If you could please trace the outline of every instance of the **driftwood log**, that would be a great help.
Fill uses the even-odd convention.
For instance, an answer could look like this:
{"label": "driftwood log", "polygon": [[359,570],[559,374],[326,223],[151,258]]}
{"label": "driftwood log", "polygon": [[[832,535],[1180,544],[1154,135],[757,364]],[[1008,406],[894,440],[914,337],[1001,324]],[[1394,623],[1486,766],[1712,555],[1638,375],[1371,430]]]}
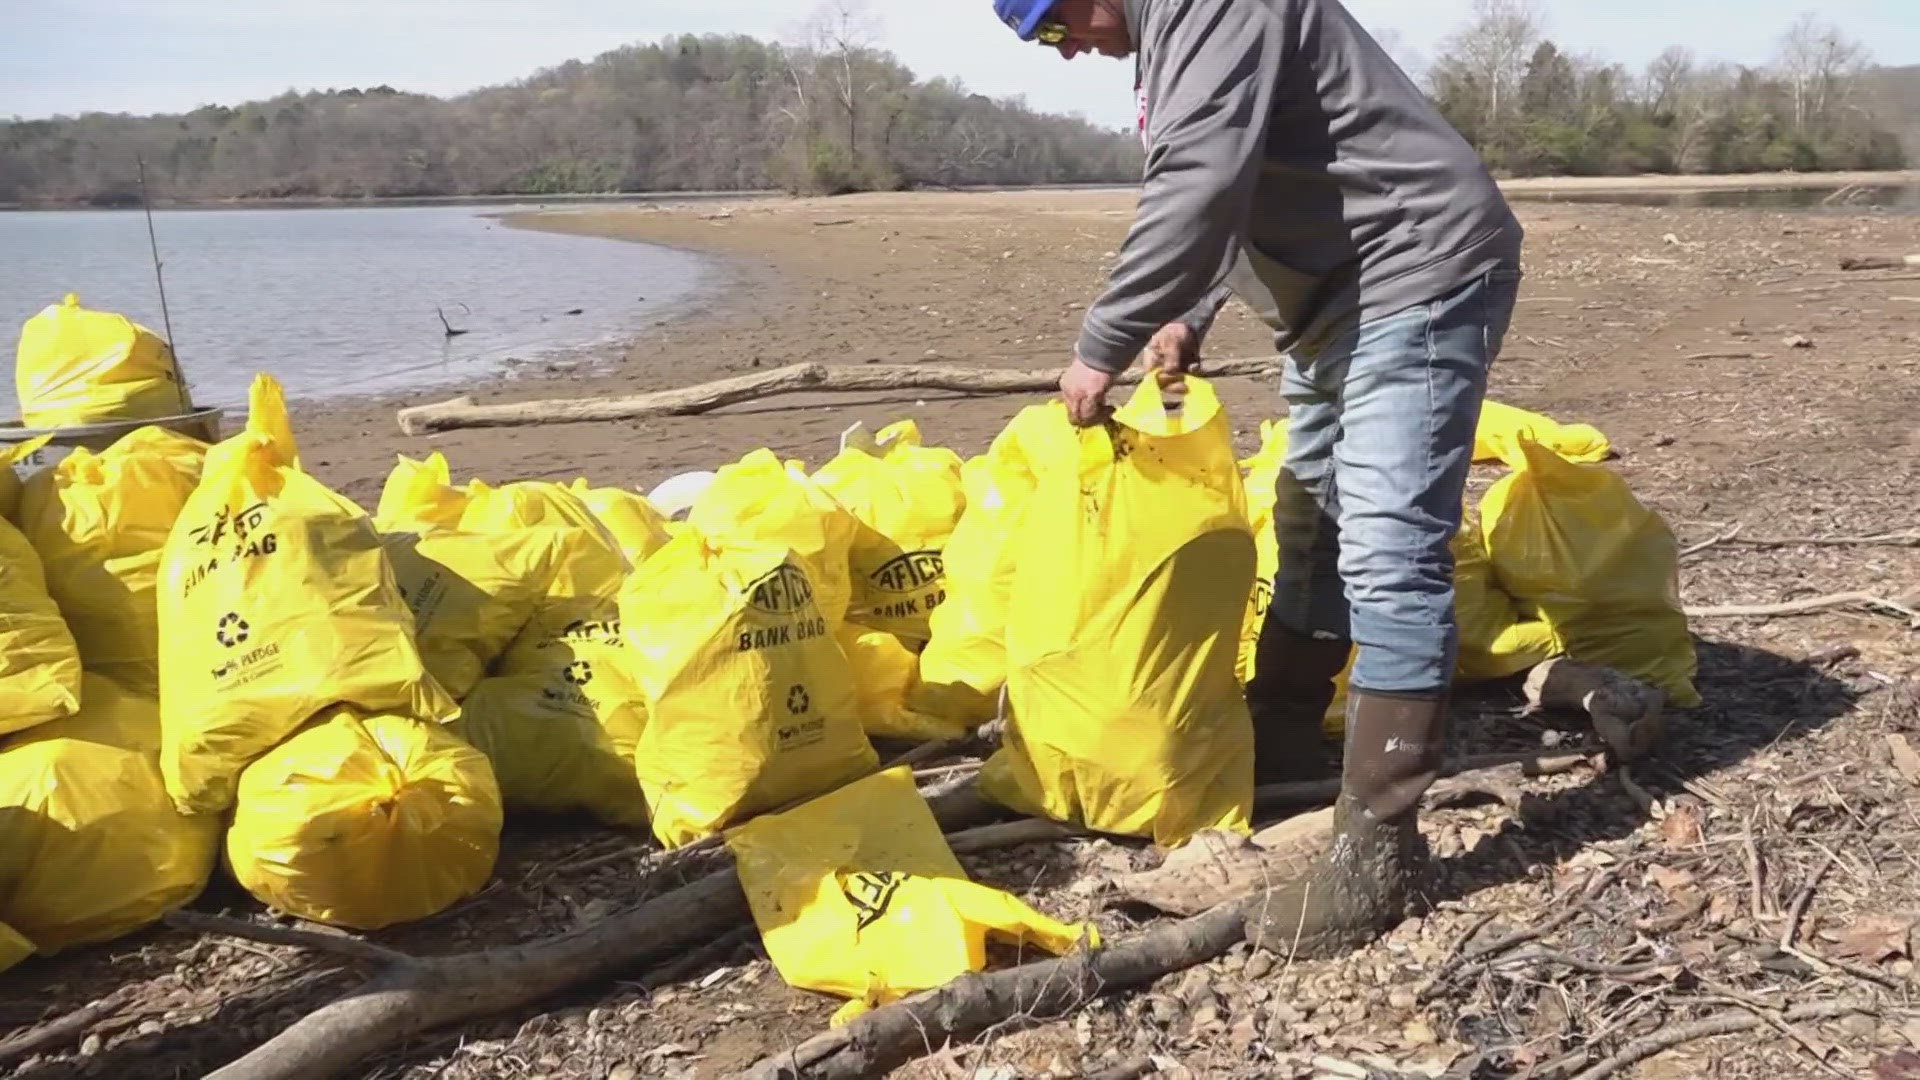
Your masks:
{"label": "driftwood log", "polygon": [[1920,268],[1920,254],[1899,256],[1895,255],[1867,255],[1844,257],[1839,262],[1840,270],[1847,271],[1890,270]]}
{"label": "driftwood log", "polygon": [[921,993],[863,1015],[844,1026],[813,1037],[787,1052],[762,1060],[741,1075],[747,1080],[786,1080],[790,1078],[855,1078],[877,1076],[949,1042],[969,1040],[1010,1019],[1046,1019],[1072,1012],[1101,994],[1142,985],[1221,956],[1244,938],[1244,901],[1235,901],[1106,947],[984,974],[968,974],[938,989]]}
{"label": "driftwood log", "polygon": [[[804,363],[680,388],[621,396],[478,404],[470,396],[398,410],[397,419],[403,432],[412,435],[466,428],[631,420],[673,415],[697,415],[742,402],[801,392],[855,392],[927,390],[977,394],[997,394],[1050,391],[1058,386],[1061,369],[1019,370],[926,365],[830,365]],[[1263,374],[1279,370],[1279,358],[1224,359],[1203,364],[1200,374],[1216,377]],[[1116,378],[1121,385],[1139,381],[1145,370],[1138,365]]]}

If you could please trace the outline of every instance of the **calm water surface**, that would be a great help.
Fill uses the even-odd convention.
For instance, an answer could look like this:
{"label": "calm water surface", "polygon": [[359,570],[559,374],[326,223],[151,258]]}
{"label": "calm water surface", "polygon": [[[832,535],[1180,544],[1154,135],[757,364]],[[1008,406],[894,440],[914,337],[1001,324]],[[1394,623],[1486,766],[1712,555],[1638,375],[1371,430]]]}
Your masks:
{"label": "calm water surface", "polygon": [[[317,398],[430,387],[454,388],[503,377],[522,361],[564,360],[611,341],[636,335],[718,283],[719,273],[698,256],[648,245],[509,228],[487,216],[513,208],[494,206],[159,211],[154,216],[177,352],[198,404],[241,405],[253,373],[266,370],[282,380],[290,397]],[[137,211],[0,212],[0,360],[10,362],[20,323],[71,290],[89,307],[118,311],[164,334],[144,216]],[[434,309],[468,334],[448,338]],[[0,399],[11,403],[11,376]]]}

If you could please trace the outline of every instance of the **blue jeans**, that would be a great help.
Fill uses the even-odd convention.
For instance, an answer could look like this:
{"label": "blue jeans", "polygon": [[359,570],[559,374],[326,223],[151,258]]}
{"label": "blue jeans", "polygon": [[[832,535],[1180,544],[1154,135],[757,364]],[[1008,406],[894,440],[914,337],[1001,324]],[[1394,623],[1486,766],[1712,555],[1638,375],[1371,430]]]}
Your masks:
{"label": "blue jeans", "polygon": [[1353,641],[1359,647],[1350,679],[1353,689],[1383,693],[1431,694],[1450,683],[1459,646],[1454,610],[1452,538],[1461,526],[1464,492],[1489,368],[1509,327],[1520,278],[1518,267],[1499,268],[1427,304],[1358,325],[1287,359],[1281,391],[1289,407],[1288,452],[1278,483],[1275,521],[1280,563],[1268,616],[1300,635]]}

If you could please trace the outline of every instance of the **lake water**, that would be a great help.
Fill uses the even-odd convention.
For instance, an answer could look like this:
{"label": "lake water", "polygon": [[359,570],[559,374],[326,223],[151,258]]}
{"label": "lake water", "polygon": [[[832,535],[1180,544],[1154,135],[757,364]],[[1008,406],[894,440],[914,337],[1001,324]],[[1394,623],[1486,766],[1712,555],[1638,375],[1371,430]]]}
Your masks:
{"label": "lake water", "polygon": [[[497,206],[157,211],[154,216],[177,354],[199,405],[241,405],[256,371],[277,375],[291,397],[316,398],[443,386],[450,389],[503,377],[522,361],[571,359],[596,346],[642,332],[718,282],[716,270],[695,255],[644,244],[510,228],[488,216],[517,208]],[[89,308],[117,311],[165,334],[144,215],[137,211],[0,212],[0,358],[11,358],[20,323],[71,291]],[[435,306],[465,335],[447,337]]]}

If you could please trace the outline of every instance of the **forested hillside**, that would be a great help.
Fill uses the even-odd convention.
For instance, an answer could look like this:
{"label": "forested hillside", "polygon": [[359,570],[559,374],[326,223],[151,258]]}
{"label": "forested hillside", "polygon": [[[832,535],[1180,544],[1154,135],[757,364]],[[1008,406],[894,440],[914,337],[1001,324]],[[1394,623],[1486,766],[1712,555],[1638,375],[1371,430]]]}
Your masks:
{"label": "forested hillside", "polygon": [[917,81],[888,54],[862,44],[857,26],[822,23],[811,46],[780,45],[743,37],[684,37],[628,47],[449,100],[381,88],[284,95],[235,107],[209,106],[181,116],[99,115],[0,123],[0,202],[118,202],[137,197],[136,158],[144,158],[156,196],[179,199],[408,196],[785,188],[815,192],[930,185],[1086,183],[1136,180],[1141,165],[1138,137],[979,96],[950,80]]}

